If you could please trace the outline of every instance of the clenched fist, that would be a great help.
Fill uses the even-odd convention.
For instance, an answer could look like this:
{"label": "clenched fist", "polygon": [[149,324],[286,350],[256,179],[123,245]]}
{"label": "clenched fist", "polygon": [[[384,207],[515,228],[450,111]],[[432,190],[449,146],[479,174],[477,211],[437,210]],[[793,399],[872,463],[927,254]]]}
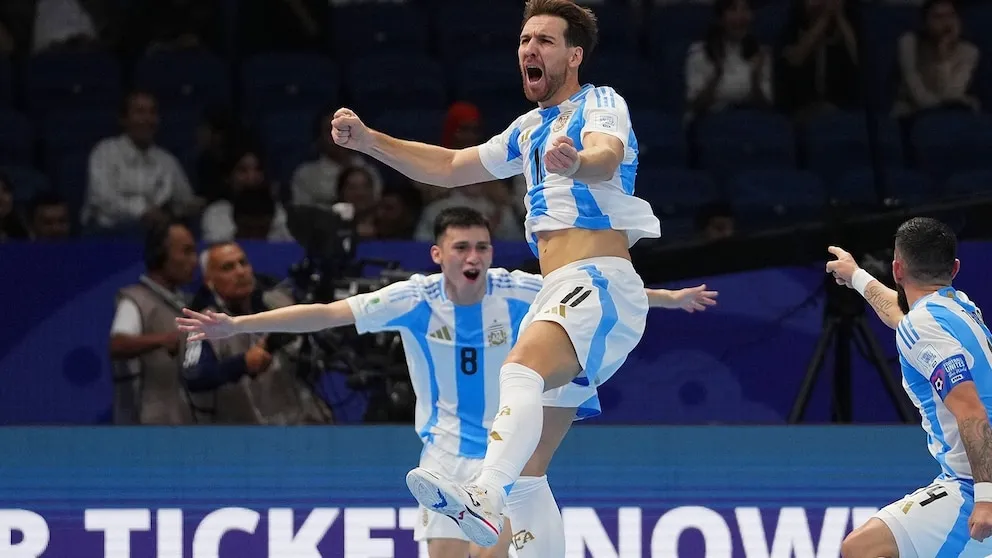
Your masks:
{"label": "clenched fist", "polygon": [[358,151],[362,151],[368,148],[371,143],[371,134],[369,129],[361,120],[354,111],[346,108],[341,108],[336,111],[331,121],[331,135],[334,143],[346,148]]}
{"label": "clenched fist", "polygon": [[557,174],[568,177],[572,176],[579,168],[579,155],[572,140],[566,136],[562,136],[553,141],[551,149],[547,150],[544,155],[544,164],[547,172]]}

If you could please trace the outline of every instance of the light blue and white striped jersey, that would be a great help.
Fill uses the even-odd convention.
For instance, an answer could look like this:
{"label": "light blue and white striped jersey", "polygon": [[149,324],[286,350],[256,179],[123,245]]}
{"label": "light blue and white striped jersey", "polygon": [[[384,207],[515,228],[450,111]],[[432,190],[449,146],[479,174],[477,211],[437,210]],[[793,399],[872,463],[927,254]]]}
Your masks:
{"label": "light blue and white striped jersey", "polygon": [[520,324],[541,287],[543,277],[518,271],[491,268],[487,274],[487,291],[482,301],[473,305],[456,305],[446,297],[443,274],[413,276],[408,280],[392,284],[378,291],[348,298],[359,332],[396,331],[400,333],[416,398],[415,427],[422,440],[452,454],[472,458],[484,458],[489,430],[499,405],[499,371],[517,337]]}
{"label": "light blue and white striped jersey", "polygon": [[955,418],[943,402],[952,389],[963,382],[973,381],[987,411],[992,411],[992,337],[983,321],[980,310],[960,291],[947,287],[918,300],[897,327],[896,340],[903,372],[903,386],[921,413],[923,429],[927,432],[929,450],[942,468],[939,478],[972,479],[972,474],[964,446],[959,435]]}
{"label": "light blue and white striped jersey", "polygon": [[[559,105],[542,109],[536,108],[518,118],[503,132],[479,147],[480,159],[489,173],[498,178],[507,178],[520,174],[525,176],[528,189],[525,199],[527,214],[525,225],[527,238],[536,256],[536,233],[571,228],[600,230],[613,229],[626,232],[630,247],[641,238],[658,238],[661,234],[659,221],[654,215],[650,204],[634,195],[638,156],[638,143],[632,127],[626,101],[611,88],[585,85],[578,93]],[[585,134],[590,132],[604,133],[617,138],[624,144],[624,159],[614,176],[603,182],[584,183],[556,174],[549,174],[544,167],[543,158],[546,149],[550,148],[556,138],[567,135],[581,152]]]}

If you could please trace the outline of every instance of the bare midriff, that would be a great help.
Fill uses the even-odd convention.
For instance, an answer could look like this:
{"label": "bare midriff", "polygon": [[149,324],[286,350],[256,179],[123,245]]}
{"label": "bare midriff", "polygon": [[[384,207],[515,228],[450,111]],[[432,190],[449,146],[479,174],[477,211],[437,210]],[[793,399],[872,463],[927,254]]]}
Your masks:
{"label": "bare midriff", "polygon": [[546,276],[557,269],[574,262],[585,259],[599,257],[617,257],[630,260],[627,237],[625,233],[617,230],[594,230],[575,228],[537,233],[538,241],[538,251],[542,275]]}

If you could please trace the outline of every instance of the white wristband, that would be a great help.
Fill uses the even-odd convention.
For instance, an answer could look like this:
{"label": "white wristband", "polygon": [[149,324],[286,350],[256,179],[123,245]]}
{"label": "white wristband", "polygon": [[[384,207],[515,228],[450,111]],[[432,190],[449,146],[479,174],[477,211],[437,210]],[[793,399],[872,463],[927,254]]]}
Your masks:
{"label": "white wristband", "polygon": [[992,502],[992,482],[980,482],[974,484],[974,502]]}
{"label": "white wristband", "polygon": [[877,280],[866,271],[860,268],[853,274],[851,282],[852,286],[857,292],[863,296],[865,295],[865,290],[870,282]]}

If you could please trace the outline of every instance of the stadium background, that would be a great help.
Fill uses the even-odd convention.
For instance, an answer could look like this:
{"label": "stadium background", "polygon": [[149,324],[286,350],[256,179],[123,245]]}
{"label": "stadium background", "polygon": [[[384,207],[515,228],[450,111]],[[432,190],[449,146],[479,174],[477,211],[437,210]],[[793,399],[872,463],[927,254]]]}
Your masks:
{"label": "stadium background", "polygon": [[[639,247],[635,262],[649,284],[677,287],[703,281],[721,291],[720,307],[701,315],[654,312],[643,342],[623,370],[603,391],[604,416],[577,427],[553,466],[552,483],[566,512],[570,556],[836,556],[842,536],[875,508],[926,482],[937,473],[918,425],[901,425],[876,373],[855,346],[852,369],[853,426],[785,426],[821,330],[829,293],[822,271],[826,241],[853,242],[860,257],[885,263],[893,225],[908,214],[935,214],[950,220],[965,239],[958,285],[982,305],[992,258],[987,228],[992,126],[983,113],[933,110],[904,135],[889,114],[899,77],[893,72],[896,39],[918,22],[918,5],[857,3],[861,102],[799,126],[775,111],[731,111],[711,117],[694,137],[683,131],[685,51],[705,30],[712,8],[702,3],[640,4],[607,1],[593,4],[601,18],[604,40],[582,80],[613,85],[629,101],[642,152],[636,192],[652,202],[665,224],[666,239]],[[409,426],[361,425],[369,394],[350,391],[342,374],[326,374],[323,384],[341,425],[319,428],[110,428],[107,341],[115,291],[141,273],[141,245],[133,238],[83,238],[60,243],[0,242],[0,285],[8,295],[0,332],[0,441],[8,454],[0,465],[0,532],[0,556],[47,556],[252,556],[286,556],[289,526],[276,535],[270,509],[294,508],[296,529],[311,511],[329,523],[319,549],[323,556],[370,557],[417,556],[408,527],[416,519],[400,479],[418,453],[418,442]],[[193,172],[196,127],[206,105],[230,105],[260,137],[273,181],[285,185],[297,164],[310,156],[314,114],[327,104],[353,105],[374,127],[415,139],[439,141],[447,105],[463,99],[479,105],[487,132],[498,131],[525,107],[510,53],[519,23],[518,2],[317,2],[321,37],[302,49],[273,51],[252,41],[248,2],[219,1],[212,49],[120,58],[97,52],[0,57],[0,158],[19,204],[46,190],[58,191],[77,216],[85,193],[87,156],[95,141],[116,133],[116,106],[131,83],[156,92],[162,111],[160,140]],[[128,555],[119,537],[87,531],[87,509],[150,509],[152,534],[133,534]],[[695,208],[713,200],[730,201],[741,233],[716,247],[692,238]],[[398,261],[405,270],[430,270],[425,244],[371,240],[358,247],[363,256]],[[304,253],[293,243],[244,242],[257,271],[281,277]],[[983,53],[992,51],[992,3],[970,2],[960,5],[965,34]],[[756,0],[754,29],[760,40],[774,46],[788,20],[789,5],[782,1]],[[830,423],[837,401],[830,351],[804,422]],[[208,537],[239,518],[226,513],[196,529],[211,510],[254,509],[263,517],[253,535],[232,532],[214,554]],[[497,266],[532,265],[526,245],[498,243]],[[990,106],[989,71],[984,55],[974,79],[974,95]],[[893,335],[869,320],[894,373]],[[174,536],[176,517],[156,516],[159,509],[183,510],[183,536]],[[34,514],[44,518],[49,541],[29,553],[42,528]],[[119,10],[142,10],[143,2],[117,0]],[[383,169],[391,185],[403,180]],[[663,544],[680,541],[678,554]]]}

